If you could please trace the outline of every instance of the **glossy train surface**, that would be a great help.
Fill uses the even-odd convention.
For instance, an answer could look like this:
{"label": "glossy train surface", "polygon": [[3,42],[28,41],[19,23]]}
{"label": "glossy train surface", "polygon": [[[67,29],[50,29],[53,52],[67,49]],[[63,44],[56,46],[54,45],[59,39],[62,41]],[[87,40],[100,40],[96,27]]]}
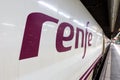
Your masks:
{"label": "glossy train surface", "polygon": [[78,80],[82,80],[91,79],[92,74],[94,70],[94,68],[104,54],[103,48],[107,47],[106,43],[107,39],[104,35],[103,31],[94,19],[79,0],[18,0],[20,1],[14,0],[11,1],[5,0],[0,3],[1,14],[0,12],[0,80]]}

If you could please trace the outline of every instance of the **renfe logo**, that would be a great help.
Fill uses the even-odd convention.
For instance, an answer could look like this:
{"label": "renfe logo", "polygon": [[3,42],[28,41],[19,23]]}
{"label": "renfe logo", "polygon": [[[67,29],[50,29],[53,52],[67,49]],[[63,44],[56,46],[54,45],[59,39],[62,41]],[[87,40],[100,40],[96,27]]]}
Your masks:
{"label": "renfe logo", "polygon": [[[59,20],[44,14],[40,13],[32,13],[28,16],[26,24],[25,29],[22,45],[20,55],[19,60],[35,57],[39,56],[38,55],[39,45],[41,38],[42,27],[43,23],[46,23],[44,22],[48,21],[58,24],[58,23]],[[91,46],[92,37],[92,33],[90,31],[89,33],[87,29],[89,22],[86,23],[86,27],[85,30],[81,29],[78,27],[77,26],[75,30],[74,28],[71,24],[66,22],[62,22],[62,23],[59,24],[61,25],[58,25],[58,28],[56,36],[56,49],[59,53],[60,52],[70,51],[72,46],[67,46],[66,48],[63,44],[63,41],[68,41],[72,40],[75,35],[75,49],[79,48],[78,47],[79,40],[79,36],[80,32],[82,36],[81,43],[81,47],[85,48],[84,49],[84,53],[82,57],[83,58],[85,57],[87,45],[90,46]],[[70,30],[70,34],[68,36],[64,36],[64,32],[66,28],[69,28]],[[76,34],[74,34],[74,31],[76,31]]]}

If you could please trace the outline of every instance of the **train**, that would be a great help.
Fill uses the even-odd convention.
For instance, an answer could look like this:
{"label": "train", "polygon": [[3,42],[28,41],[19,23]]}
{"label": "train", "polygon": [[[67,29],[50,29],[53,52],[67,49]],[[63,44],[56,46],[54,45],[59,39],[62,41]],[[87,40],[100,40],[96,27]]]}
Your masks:
{"label": "train", "polygon": [[105,56],[106,48],[110,45],[109,41],[110,41],[105,35],[101,27],[100,26],[85,7],[81,2],[80,0],[11,0],[13,1],[3,0],[5,1],[1,1],[0,6],[1,11],[0,16],[0,80],[94,80],[96,77],[97,72],[98,74],[98,67],[101,66],[100,62],[103,62],[103,56]]}

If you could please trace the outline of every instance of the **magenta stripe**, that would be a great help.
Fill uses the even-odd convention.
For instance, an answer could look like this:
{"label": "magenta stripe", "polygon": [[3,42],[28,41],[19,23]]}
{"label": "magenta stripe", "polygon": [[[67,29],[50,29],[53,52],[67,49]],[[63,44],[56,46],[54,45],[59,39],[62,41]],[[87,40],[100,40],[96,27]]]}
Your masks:
{"label": "magenta stripe", "polygon": [[86,80],[91,72],[94,68],[100,59],[102,55],[100,55],[94,62],[88,69],[82,76],[79,80]]}

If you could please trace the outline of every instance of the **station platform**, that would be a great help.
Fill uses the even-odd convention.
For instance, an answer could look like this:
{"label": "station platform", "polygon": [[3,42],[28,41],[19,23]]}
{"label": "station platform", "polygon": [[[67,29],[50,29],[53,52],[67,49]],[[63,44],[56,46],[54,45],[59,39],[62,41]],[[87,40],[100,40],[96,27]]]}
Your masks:
{"label": "station platform", "polygon": [[101,76],[100,76],[99,80],[120,80],[120,45],[111,43],[110,49],[109,49],[108,53],[104,66],[102,70]]}

